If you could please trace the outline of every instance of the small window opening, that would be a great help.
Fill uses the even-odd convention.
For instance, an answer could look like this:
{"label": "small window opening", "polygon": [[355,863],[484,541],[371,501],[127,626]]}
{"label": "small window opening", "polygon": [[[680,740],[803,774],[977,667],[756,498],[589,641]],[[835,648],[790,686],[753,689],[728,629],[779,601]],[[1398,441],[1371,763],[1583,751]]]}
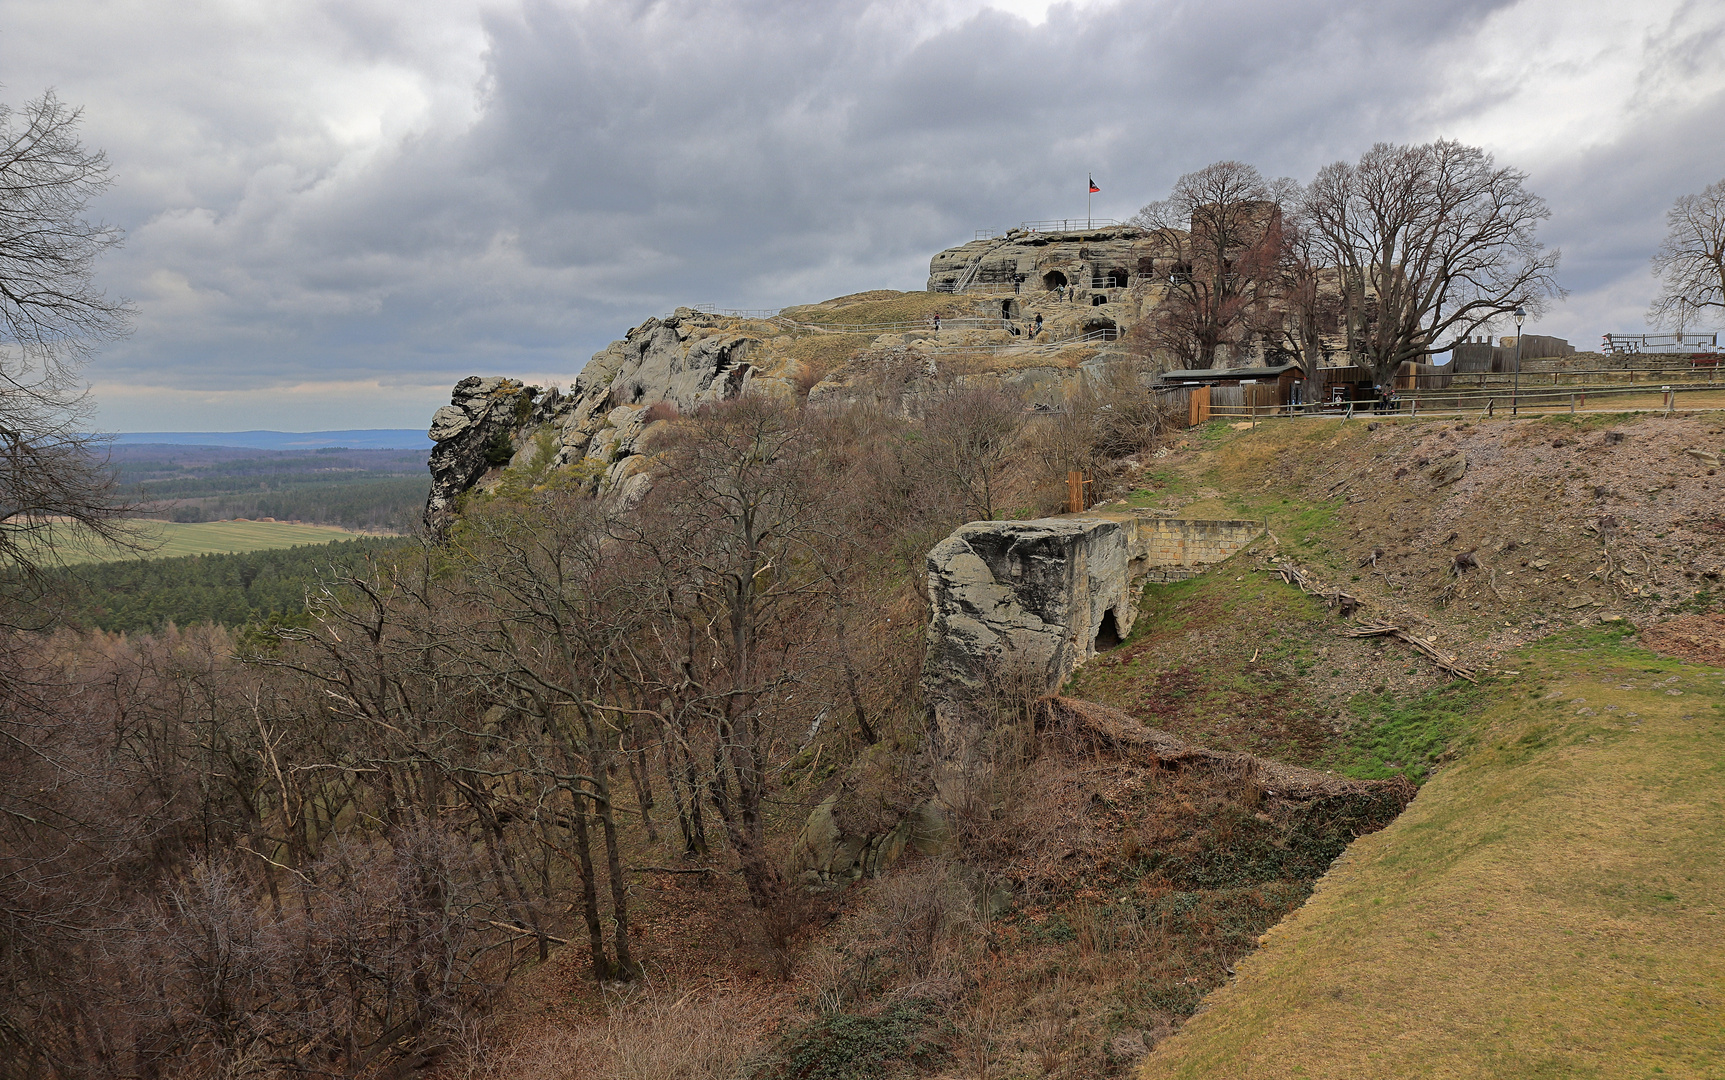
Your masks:
{"label": "small window opening", "polygon": [[1092,306],[1102,306],[1106,301],[1106,296],[1102,294],[1094,294],[1092,297]]}

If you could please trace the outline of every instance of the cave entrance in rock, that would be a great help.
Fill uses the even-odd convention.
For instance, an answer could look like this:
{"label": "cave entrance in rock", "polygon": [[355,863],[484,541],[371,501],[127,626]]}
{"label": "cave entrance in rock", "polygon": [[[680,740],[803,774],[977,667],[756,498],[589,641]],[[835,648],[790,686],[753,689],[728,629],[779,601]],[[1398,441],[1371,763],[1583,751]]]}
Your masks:
{"label": "cave entrance in rock", "polygon": [[1112,268],[1107,271],[1105,276],[1106,288],[1127,288],[1129,276],[1124,268]]}
{"label": "cave entrance in rock", "polygon": [[1104,294],[1099,293],[1092,296],[1092,306],[1101,306],[1106,302],[1107,298]]}
{"label": "cave entrance in rock", "polygon": [[1094,640],[1094,651],[1101,652],[1111,649],[1119,645],[1122,640],[1119,630],[1114,608],[1110,608],[1104,614]]}
{"label": "cave entrance in rock", "polygon": [[1102,318],[1093,318],[1086,321],[1083,326],[1082,336],[1088,338],[1094,336],[1098,337],[1102,340],[1116,340],[1119,336],[1118,325],[1112,319]]}
{"label": "cave entrance in rock", "polygon": [[1004,319],[1015,319],[1019,317],[1020,313],[1020,307],[1018,301],[1014,300],[1003,300],[1001,304],[1001,317]]}
{"label": "cave entrance in rock", "polygon": [[1043,276],[1042,280],[1044,287],[1047,291],[1054,291],[1064,287],[1068,284],[1068,280],[1062,271],[1055,270],[1049,272]]}

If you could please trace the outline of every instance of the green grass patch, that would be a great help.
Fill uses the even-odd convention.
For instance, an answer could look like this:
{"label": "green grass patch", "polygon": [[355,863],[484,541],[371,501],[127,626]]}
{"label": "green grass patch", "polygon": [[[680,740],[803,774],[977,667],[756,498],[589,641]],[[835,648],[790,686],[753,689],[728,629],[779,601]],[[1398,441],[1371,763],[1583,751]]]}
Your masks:
{"label": "green grass patch", "polygon": [[786,1033],[774,1053],[746,1073],[755,1080],[871,1080],[902,1071],[920,1071],[939,1062],[947,1054],[943,1045],[933,1037],[938,1026],[938,1009],[932,1002],[912,999],[868,1015],[845,1013],[830,1014]]}
{"label": "green grass patch", "polygon": [[1407,699],[1391,693],[1358,693],[1347,706],[1354,719],[1354,732],[1347,747],[1336,755],[1333,767],[1342,774],[1359,779],[1386,779],[1399,775],[1421,784],[1447,755],[1462,750],[1470,737],[1483,689],[1464,682],[1458,682]]}

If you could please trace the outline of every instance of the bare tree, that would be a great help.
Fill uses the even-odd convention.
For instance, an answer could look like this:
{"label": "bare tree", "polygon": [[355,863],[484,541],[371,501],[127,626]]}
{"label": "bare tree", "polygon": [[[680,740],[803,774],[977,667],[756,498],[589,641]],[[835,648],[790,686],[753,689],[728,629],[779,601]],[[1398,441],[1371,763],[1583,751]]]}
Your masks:
{"label": "bare tree", "polygon": [[1022,401],[996,388],[952,386],[932,398],[924,419],[920,464],[929,479],[949,489],[962,501],[964,512],[972,520],[995,519],[1002,495],[1002,479],[1012,452],[1017,448],[1024,424],[1024,407]]}
{"label": "bare tree", "polygon": [[1345,331],[1356,362],[1371,369],[1378,379],[1391,379],[1404,361],[1419,361],[1450,348],[1493,319],[1520,306],[1538,313],[1547,299],[1564,295],[1553,276],[1560,252],[1545,249],[1535,236],[1536,225],[1550,215],[1543,200],[1525,188],[1526,173],[1496,165],[1485,150],[1443,140],[1415,146],[1376,145],[1355,164],[1337,162],[1323,168],[1304,194],[1303,217],[1327,258],[1341,272]]}
{"label": "bare tree", "polygon": [[0,568],[32,569],[69,535],[67,524],[81,526],[103,540],[123,540],[112,524],[116,515],[110,471],[94,456],[84,392],[77,376],[81,362],[94,343],[126,333],[130,310],[124,302],[110,300],[91,283],[96,258],[122,240],[119,229],[85,219],[88,204],[111,183],[104,154],[85,150],[76,136],[81,112],[61,104],[50,91],[16,112],[0,103]]}
{"label": "bare tree", "polygon": [[655,643],[656,656],[643,659],[641,672],[668,719],[668,734],[692,759],[698,751],[710,761],[706,797],[723,825],[754,904],[765,909],[784,897],[784,882],[766,849],[765,818],[775,750],[787,725],[807,720],[793,698],[820,666],[817,651],[829,581],[810,550],[822,537],[831,491],[818,482],[811,456],[812,435],[783,404],[763,397],[746,397],[708,407],[680,424],[665,448],[666,472],[635,520],[619,524],[619,537],[657,567],[655,622],[641,638]]}
{"label": "bare tree", "polygon": [[1680,333],[1685,327],[1703,319],[1707,314],[1725,312],[1725,178],[1694,194],[1680,196],[1667,215],[1668,232],[1652,261],[1652,269],[1660,284],[1660,292],[1648,310],[1649,322],[1672,327]]}
{"label": "bare tree", "polygon": [[[640,669],[632,642],[644,632],[650,585],[620,570],[623,559],[608,534],[608,506],[553,490],[518,508],[494,504],[470,512],[451,544],[464,558],[469,586],[459,614],[442,637],[451,651],[494,696],[531,720],[529,742],[541,743],[523,758],[522,777],[541,793],[523,804],[522,813],[568,829],[581,879],[583,909],[594,976],[598,980],[634,977],[637,967],[631,953],[629,910],[616,807],[610,778],[636,717],[646,712],[634,693]],[[602,839],[613,933],[610,956],[604,943],[592,835],[596,830]],[[493,813],[493,828],[500,833],[504,823]]]}
{"label": "bare tree", "polygon": [[1281,203],[1297,189],[1291,181],[1267,182],[1253,165],[1225,160],[1179,178],[1168,198],[1145,206],[1131,221],[1153,233],[1173,256],[1163,300],[1145,321],[1156,345],[1195,368],[1213,368],[1220,346],[1234,344],[1254,311],[1264,305],[1274,293],[1277,268],[1282,258]]}
{"label": "bare tree", "polygon": [[1329,339],[1339,331],[1342,320],[1342,294],[1339,275],[1333,267],[1325,266],[1321,243],[1309,225],[1296,213],[1284,216],[1282,223],[1283,254],[1275,270],[1274,301],[1261,306],[1249,321],[1251,328],[1261,336],[1270,349],[1297,359],[1308,373],[1328,360],[1333,353]]}

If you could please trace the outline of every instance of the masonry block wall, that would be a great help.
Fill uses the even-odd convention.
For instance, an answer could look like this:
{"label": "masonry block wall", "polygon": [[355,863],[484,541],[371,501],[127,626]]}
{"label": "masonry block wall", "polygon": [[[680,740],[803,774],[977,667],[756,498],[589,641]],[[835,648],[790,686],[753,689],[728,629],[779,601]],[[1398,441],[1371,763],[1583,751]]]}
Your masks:
{"label": "masonry block wall", "polygon": [[1247,520],[1153,519],[1139,519],[1137,548],[1144,554],[1147,569],[1170,568],[1197,568],[1225,560],[1262,534],[1264,530],[1263,522]]}

